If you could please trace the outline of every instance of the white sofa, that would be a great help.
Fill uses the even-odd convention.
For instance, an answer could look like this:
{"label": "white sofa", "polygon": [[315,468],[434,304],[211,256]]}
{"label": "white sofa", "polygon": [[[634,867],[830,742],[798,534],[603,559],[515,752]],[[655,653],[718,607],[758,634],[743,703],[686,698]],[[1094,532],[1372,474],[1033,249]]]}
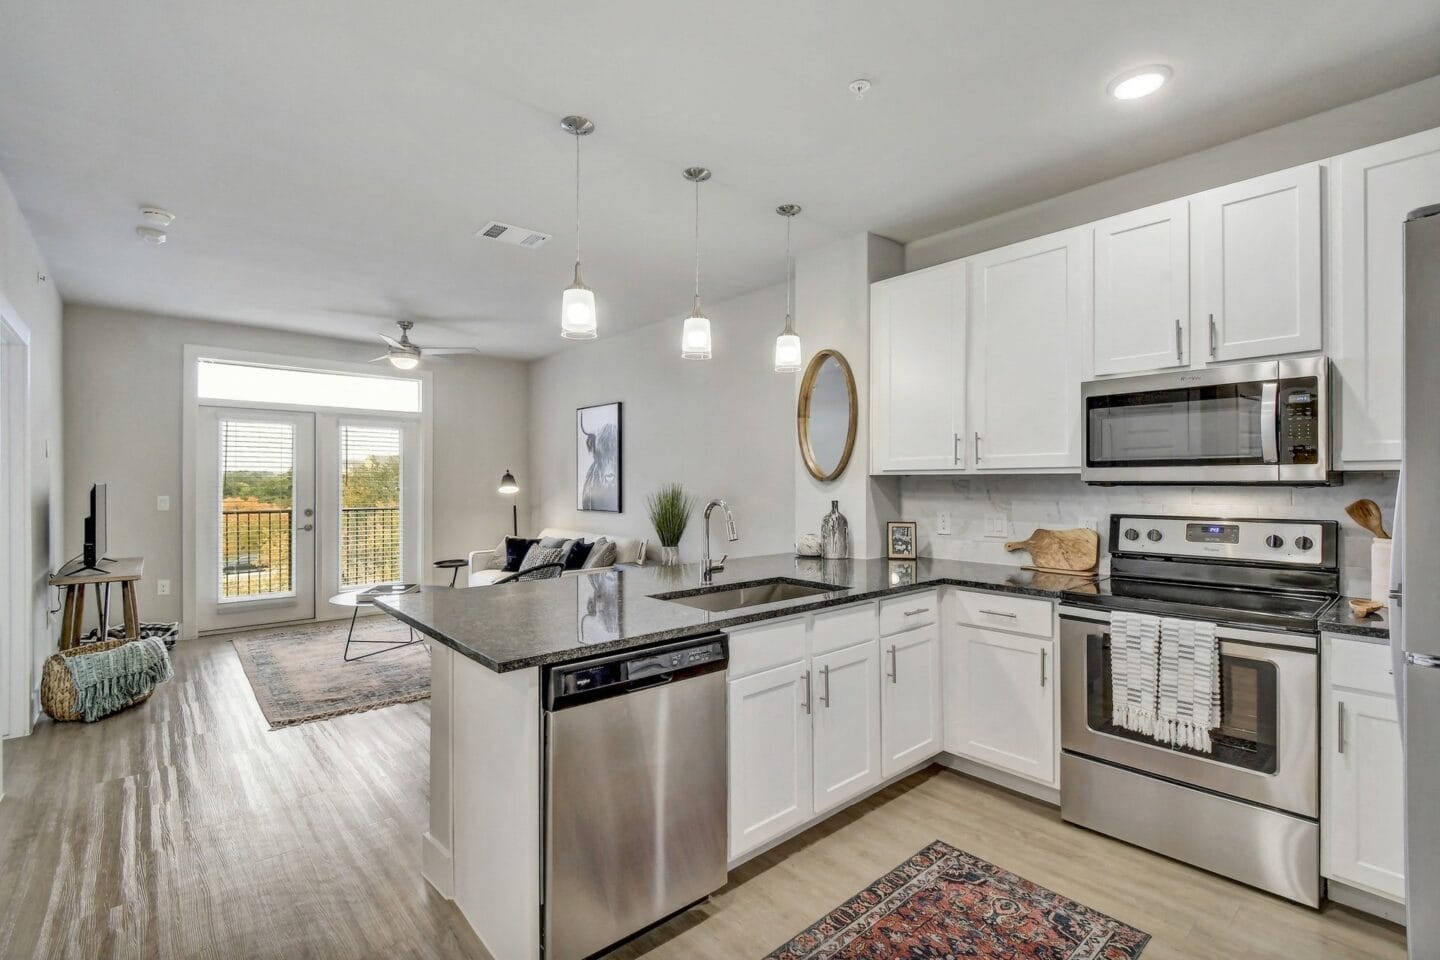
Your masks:
{"label": "white sofa", "polygon": [[[644,563],[647,541],[643,538],[636,539],[561,528],[543,528],[538,535],[539,538],[582,539],[593,543],[603,537],[616,545],[616,563]],[[497,554],[503,553],[504,539],[495,548],[473,551],[469,555],[468,586],[487,586],[511,574],[492,565]],[[565,576],[593,572],[600,567],[588,567],[582,569],[564,571]]]}

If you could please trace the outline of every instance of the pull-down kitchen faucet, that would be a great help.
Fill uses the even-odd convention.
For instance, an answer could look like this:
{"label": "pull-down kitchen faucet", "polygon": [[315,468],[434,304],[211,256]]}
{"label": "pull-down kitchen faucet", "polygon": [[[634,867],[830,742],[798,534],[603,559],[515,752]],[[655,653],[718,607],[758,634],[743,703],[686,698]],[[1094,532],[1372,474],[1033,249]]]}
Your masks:
{"label": "pull-down kitchen faucet", "polygon": [[722,556],[718,562],[712,563],[710,545],[710,515],[717,506],[723,510],[725,515],[728,541],[733,542],[739,540],[733,515],[723,499],[713,499],[706,507],[704,513],[704,550],[702,558],[701,581],[707,584],[712,582],[714,572],[723,570],[725,561],[728,557],[728,553]]}

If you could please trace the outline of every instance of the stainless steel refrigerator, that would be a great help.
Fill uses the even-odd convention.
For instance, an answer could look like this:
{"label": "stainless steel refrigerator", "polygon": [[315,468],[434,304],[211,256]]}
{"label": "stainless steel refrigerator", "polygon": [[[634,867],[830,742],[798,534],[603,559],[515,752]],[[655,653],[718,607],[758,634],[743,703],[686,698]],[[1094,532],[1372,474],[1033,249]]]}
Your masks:
{"label": "stainless steel refrigerator", "polygon": [[1414,960],[1440,958],[1440,423],[1435,416],[1440,407],[1440,204],[1412,212],[1405,226],[1405,312],[1404,357],[1405,383],[1405,438],[1397,537],[1392,565],[1392,643],[1405,746],[1407,887],[1409,956]]}

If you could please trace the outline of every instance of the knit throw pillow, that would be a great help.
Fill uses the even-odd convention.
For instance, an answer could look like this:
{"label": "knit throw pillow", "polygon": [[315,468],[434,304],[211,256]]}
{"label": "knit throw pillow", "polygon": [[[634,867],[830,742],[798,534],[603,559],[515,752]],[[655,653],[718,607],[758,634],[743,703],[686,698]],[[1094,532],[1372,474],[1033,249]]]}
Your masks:
{"label": "knit throw pillow", "polygon": [[[537,571],[536,568],[563,562],[565,552],[559,547],[547,547],[536,544],[527,552],[521,565],[519,580],[540,579],[548,579],[559,575],[560,569],[553,567]],[[533,575],[530,571],[536,571]]]}

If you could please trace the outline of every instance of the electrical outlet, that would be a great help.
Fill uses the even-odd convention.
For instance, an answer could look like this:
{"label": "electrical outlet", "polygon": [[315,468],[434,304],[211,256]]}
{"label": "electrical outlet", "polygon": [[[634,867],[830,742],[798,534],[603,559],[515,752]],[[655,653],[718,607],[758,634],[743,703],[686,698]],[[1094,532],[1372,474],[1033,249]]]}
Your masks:
{"label": "electrical outlet", "polygon": [[948,535],[952,534],[951,515],[948,511],[938,511],[936,519],[936,533],[939,535]]}
{"label": "electrical outlet", "polygon": [[1009,520],[1005,514],[987,514],[985,520],[985,536],[995,538],[1004,538],[1008,536],[1009,528]]}
{"label": "electrical outlet", "polygon": [[162,512],[170,510],[170,499],[168,495],[159,495],[156,499],[156,510]]}
{"label": "electrical outlet", "polygon": [[157,582],[157,596],[171,596],[171,581],[168,579],[159,579]]}

